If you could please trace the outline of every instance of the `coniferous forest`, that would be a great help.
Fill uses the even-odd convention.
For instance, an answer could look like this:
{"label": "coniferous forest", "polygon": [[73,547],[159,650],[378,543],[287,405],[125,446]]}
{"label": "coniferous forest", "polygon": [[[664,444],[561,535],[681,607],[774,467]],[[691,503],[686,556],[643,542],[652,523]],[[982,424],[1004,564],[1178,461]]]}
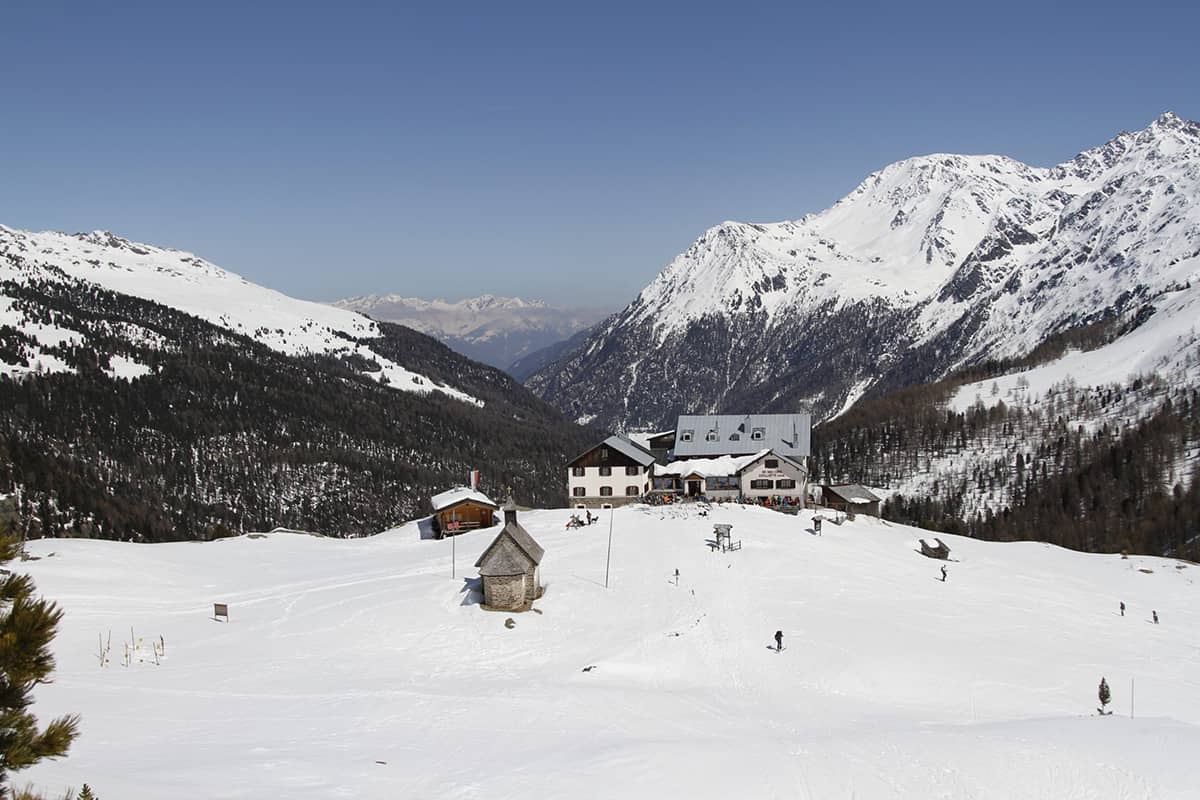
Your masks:
{"label": "coniferous forest", "polygon": [[823,482],[853,482],[885,488],[884,517],[906,524],[990,540],[1035,539],[1086,552],[1136,552],[1200,560],[1200,394],[1194,388],[1172,387],[1156,376],[1099,389],[1078,387],[1067,381],[1038,398],[1019,393],[1007,403],[999,397],[954,412],[946,401],[962,384],[1005,371],[1012,365],[990,365],[939,383],[913,387],[867,401],[813,430],[814,479]]}
{"label": "coniferous forest", "polygon": [[[79,536],[154,541],[219,537],[239,532],[284,527],[342,536],[369,534],[428,512],[430,495],[465,481],[470,468],[482,471],[482,489],[497,498],[511,490],[519,501],[545,507],[563,504],[563,463],[603,434],[572,424],[503,373],[461,357],[433,339],[397,325],[381,325],[383,337],[369,340],[372,351],[483,401],[483,407],[438,395],[395,391],[379,380],[379,365],[363,357],[286,356],[254,340],[165,306],[111,291],[58,274],[52,280],[5,281],[0,287],[27,322],[23,330],[0,325],[0,362],[25,366],[49,354],[70,368],[0,379],[0,495],[11,495],[17,509],[16,525],[23,536]],[[1109,320],[1065,331],[1019,361],[978,364],[948,379],[869,398],[814,430],[812,468],[815,482],[853,482],[884,488],[886,518],[931,529],[995,540],[1037,539],[1084,551],[1122,551],[1200,558],[1200,488],[1195,480],[1200,446],[1200,401],[1194,388],[1172,387],[1159,375],[1098,389],[1065,382],[1040,396],[1018,387],[1001,397],[995,387],[965,409],[948,403],[954,392],[1056,358],[1068,347],[1087,349],[1103,345],[1138,322]],[[56,346],[31,346],[41,325],[83,333]],[[132,380],[112,377],[113,362],[123,357],[144,365],[149,372]]]}
{"label": "coniferous forest", "polygon": [[[326,356],[288,357],[249,338],[162,305],[110,291],[60,275],[61,280],[6,282],[0,287],[27,320],[83,332],[83,338],[41,350],[68,364],[71,370],[0,379],[0,495],[13,494],[23,536],[77,536],[154,541],[219,537],[236,532],[284,527],[342,536],[369,534],[428,512],[430,495],[466,481],[471,468],[482,471],[481,489],[501,498],[510,489],[519,502],[549,506],[565,502],[561,465],[597,435],[570,422],[500,371],[465,359],[429,337],[388,324],[370,346],[411,370],[461,390],[484,403],[481,407],[436,393],[419,394],[391,389],[376,378],[377,365]],[[29,365],[28,335],[11,326],[0,326],[0,362]],[[150,373],[132,380],[114,378],[105,370],[121,355],[150,367]]]}

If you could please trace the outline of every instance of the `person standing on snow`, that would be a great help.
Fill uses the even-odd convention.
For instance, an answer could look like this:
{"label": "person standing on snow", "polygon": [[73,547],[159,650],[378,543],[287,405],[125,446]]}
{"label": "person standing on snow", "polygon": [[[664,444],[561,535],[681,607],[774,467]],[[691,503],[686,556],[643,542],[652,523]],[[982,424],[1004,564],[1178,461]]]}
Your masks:
{"label": "person standing on snow", "polygon": [[941,578],[942,582],[946,582],[947,576],[947,567],[943,564],[941,567]]}
{"label": "person standing on snow", "polygon": [[1122,617],[1125,616],[1125,604],[1122,600],[1120,603],[1120,614]]}
{"label": "person standing on snow", "polygon": [[781,630],[777,630],[774,637],[776,644],[776,651],[781,652],[782,648],[782,644],[783,634]]}

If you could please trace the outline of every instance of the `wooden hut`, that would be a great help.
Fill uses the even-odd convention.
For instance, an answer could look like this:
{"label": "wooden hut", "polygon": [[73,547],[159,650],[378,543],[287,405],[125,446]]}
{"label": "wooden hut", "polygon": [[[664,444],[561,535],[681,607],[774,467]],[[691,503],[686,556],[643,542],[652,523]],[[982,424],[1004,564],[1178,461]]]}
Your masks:
{"label": "wooden hut", "polygon": [[876,517],[880,516],[880,509],[881,499],[862,485],[827,485],[822,487],[823,504],[829,508],[843,512],[849,515],[858,514],[863,514]]}
{"label": "wooden hut", "polygon": [[526,611],[542,593],[539,577],[539,565],[545,551],[517,521],[515,504],[510,499],[503,508],[504,527],[474,565],[479,568],[483,586],[484,607],[497,610]]}
{"label": "wooden hut", "polygon": [[458,487],[434,496],[431,501],[433,507],[435,523],[439,536],[453,535],[475,529],[491,527],[495,521],[495,516],[498,506],[484,494],[468,487]]}

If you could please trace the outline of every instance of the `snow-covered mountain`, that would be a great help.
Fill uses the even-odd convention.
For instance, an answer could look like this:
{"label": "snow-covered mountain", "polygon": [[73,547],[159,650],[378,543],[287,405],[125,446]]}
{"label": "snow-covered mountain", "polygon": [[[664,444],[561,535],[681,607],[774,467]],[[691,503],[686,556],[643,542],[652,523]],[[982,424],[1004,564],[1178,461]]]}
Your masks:
{"label": "snow-covered mountain", "polygon": [[552,504],[562,498],[561,463],[593,438],[502,372],[466,358],[425,334],[342,309],[295,299],[247,281],[189,253],[143,245],[109,234],[32,233],[0,227],[0,496],[13,495],[23,530],[32,535],[159,539],[207,538],[250,527],[284,526],[315,531],[371,532],[427,508],[430,495],[463,481],[471,470],[481,471],[484,491],[516,490]]}
{"label": "snow-covered mountain", "polygon": [[[377,379],[393,388],[420,393],[438,392],[464,401],[475,402],[468,394],[433,381],[372,350],[369,341],[381,336],[378,324],[361,314],[295,298],[250,282],[192,254],[129,241],[106,231],[75,234],[21,231],[0,225],[0,283],[12,280],[16,284],[73,279],[176,309],[238,334],[247,336],[287,356],[321,354],[372,361]],[[30,335],[26,363],[0,363],[0,374],[14,375],[32,371],[61,371],[69,368],[61,359],[43,350],[67,343],[83,343],[88,338],[83,332],[53,325],[30,315],[0,287],[0,325],[9,325]],[[143,374],[146,365],[122,364],[127,377]],[[134,331],[136,338],[154,340],[152,331]]]}
{"label": "snow-covered mountain", "polygon": [[895,163],[873,174],[830,209],[797,220],[770,224],[724,223],[707,231],[658,275],[625,310],[599,327],[582,346],[532,376],[526,384],[572,417],[624,429],[669,424],[677,413],[745,408],[780,411],[811,400],[820,416],[835,414],[863,395],[934,379],[983,360],[1024,355],[1052,333],[1113,316],[1129,317],[1148,344],[1122,365],[1126,372],[1198,370],[1189,361],[1200,286],[1200,126],[1166,112],[1141,132],[1126,133],[1061,165],[1040,169],[1000,156],[928,155]]}
{"label": "snow-covered mountain", "polygon": [[358,296],[335,301],[334,306],[362,313],[375,319],[402,324],[437,338],[464,355],[506,370],[520,360],[540,350],[557,344],[594,324],[604,316],[604,311],[553,307],[540,300],[528,300],[512,297],[499,297],[488,294],[455,302],[438,299],[433,301],[390,294]]}

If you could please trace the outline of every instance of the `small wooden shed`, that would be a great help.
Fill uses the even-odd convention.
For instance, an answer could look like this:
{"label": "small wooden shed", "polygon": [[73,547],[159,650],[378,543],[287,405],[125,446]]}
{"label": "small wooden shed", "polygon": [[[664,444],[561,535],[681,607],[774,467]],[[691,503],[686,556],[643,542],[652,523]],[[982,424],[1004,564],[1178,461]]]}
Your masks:
{"label": "small wooden shed", "polygon": [[498,505],[485,495],[477,490],[466,487],[458,487],[431,497],[434,514],[434,518],[439,536],[453,535],[475,529],[491,527],[494,523]]}
{"label": "small wooden shed", "polygon": [[503,507],[504,527],[474,565],[479,568],[483,586],[484,607],[497,610],[520,611],[528,610],[532,604],[542,593],[538,568],[545,551],[517,521],[517,509],[511,498]]}
{"label": "small wooden shed", "polygon": [[829,508],[849,514],[862,514],[879,517],[881,499],[869,490],[861,485],[849,484],[851,485],[826,485],[822,487],[823,504]]}

